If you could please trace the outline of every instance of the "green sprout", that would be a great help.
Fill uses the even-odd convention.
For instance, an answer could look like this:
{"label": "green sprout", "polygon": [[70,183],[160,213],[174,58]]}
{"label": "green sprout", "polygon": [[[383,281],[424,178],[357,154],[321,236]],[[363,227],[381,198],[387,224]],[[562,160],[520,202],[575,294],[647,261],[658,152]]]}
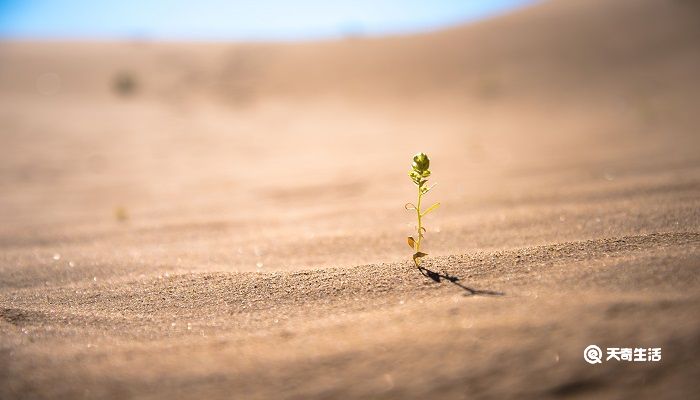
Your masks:
{"label": "green sprout", "polygon": [[411,179],[418,189],[418,195],[417,204],[409,203],[405,205],[405,210],[415,210],[417,217],[417,239],[411,236],[407,238],[408,245],[414,250],[413,259],[416,267],[420,268],[420,259],[426,256],[426,253],[421,252],[421,245],[426,229],[423,225],[423,218],[428,214],[439,207],[440,203],[435,203],[429,207],[424,211],[421,210],[422,199],[435,185],[428,187],[426,185],[431,174],[429,169],[430,163],[428,156],[424,153],[418,153],[413,157],[412,170],[408,173]]}

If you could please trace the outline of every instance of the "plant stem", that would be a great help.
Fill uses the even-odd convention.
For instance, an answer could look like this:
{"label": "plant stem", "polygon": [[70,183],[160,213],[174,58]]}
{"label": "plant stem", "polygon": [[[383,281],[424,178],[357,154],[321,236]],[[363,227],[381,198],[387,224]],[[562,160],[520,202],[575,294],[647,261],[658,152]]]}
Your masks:
{"label": "plant stem", "polygon": [[[418,235],[415,250],[416,252],[420,252],[420,248],[422,237],[422,222],[421,207],[422,193],[421,188],[422,187],[418,186],[418,200],[416,209],[418,222],[417,231]],[[418,268],[419,264],[419,257],[418,259],[414,259],[415,263]]]}

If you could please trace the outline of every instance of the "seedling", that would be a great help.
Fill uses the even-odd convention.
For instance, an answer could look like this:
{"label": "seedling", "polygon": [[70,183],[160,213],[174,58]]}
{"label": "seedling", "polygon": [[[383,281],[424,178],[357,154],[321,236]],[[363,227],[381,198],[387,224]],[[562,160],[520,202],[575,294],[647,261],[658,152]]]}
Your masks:
{"label": "seedling", "polygon": [[407,243],[414,250],[413,259],[416,267],[420,268],[420,260],[428,254],[421,252],[421,245],[426,229],[423,224],[423,218],[428,214],[439,207],[441,203],[435,203],[429,207],[424,211],[421,210],[422,199],[427,193],[435,187],[435,183],[431,187],[426,186],[431,173],[429,169],[430,163],[428,156],[424,153],[418,153],[413,158],[412,169],[409,173],[410,178],[417,187],[418,192],[417,197],[417,204],[409,203],[405,204],[405,209],[410,211],[415,210],[417,218],[417,225],[416,229],[417,239],[412,236],[407,237]]}

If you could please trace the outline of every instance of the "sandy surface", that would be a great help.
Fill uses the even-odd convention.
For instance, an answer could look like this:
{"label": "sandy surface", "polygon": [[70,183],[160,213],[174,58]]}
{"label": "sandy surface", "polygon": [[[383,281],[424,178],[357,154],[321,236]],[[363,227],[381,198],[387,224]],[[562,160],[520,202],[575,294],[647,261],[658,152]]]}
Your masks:
{"label": "sandy surface", "polygon": [[[0,398],[450,398],[693,398],[700,389],[700,117],[697,106],[700,101],[700,10],[693,1],[575,0],[546,3],[475,24],[422,35],[295,44],[0,42]],[[414,188],[406,175],[416,151],[430,153],[436,189],[428,196],[443,205],[427,218],[425,275],[412,268],[406,240],[415,223],[402,205],[414,199]],[[582,354],[590,343],[605,347],[662,347],[663,361],[585,363]]]}

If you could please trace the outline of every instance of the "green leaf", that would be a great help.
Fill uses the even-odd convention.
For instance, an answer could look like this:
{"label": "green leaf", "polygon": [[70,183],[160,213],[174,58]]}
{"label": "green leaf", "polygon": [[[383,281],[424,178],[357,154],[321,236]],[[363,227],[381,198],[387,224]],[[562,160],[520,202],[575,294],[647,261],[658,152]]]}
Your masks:
{"label": "green leaf", "polygon": [[426,194],[427,193],[434,188],[437,184],[436,182],[435,184],[434,184],[427,188],[423,188],[421,189],[422,193],[422,194]]}
{"label": "green leaf", "polygon": [[416,261],[416,259],[419,259],[428,255],[427,253],[420,252],[416,252],[413,256],[413,260]]}
{"label": "green leaf", "polygon": [[415,249],[415,241],[413,237],[407,237],[407,242],[409,246],[413,249]]}
{"label": "green leaf", "polygon": [[426,215],[432,211],[436,209],[440,206],[440,203],[435,203],[424,212],[420,215],[423,216],[425,216]]}
{"label": "green leaf", "polygon": [[424,171],[429,169],[430,162],[428,156],[424,153],[417,153],[413,158],[413,165],[412,163],[413,168],[419,171]]}

